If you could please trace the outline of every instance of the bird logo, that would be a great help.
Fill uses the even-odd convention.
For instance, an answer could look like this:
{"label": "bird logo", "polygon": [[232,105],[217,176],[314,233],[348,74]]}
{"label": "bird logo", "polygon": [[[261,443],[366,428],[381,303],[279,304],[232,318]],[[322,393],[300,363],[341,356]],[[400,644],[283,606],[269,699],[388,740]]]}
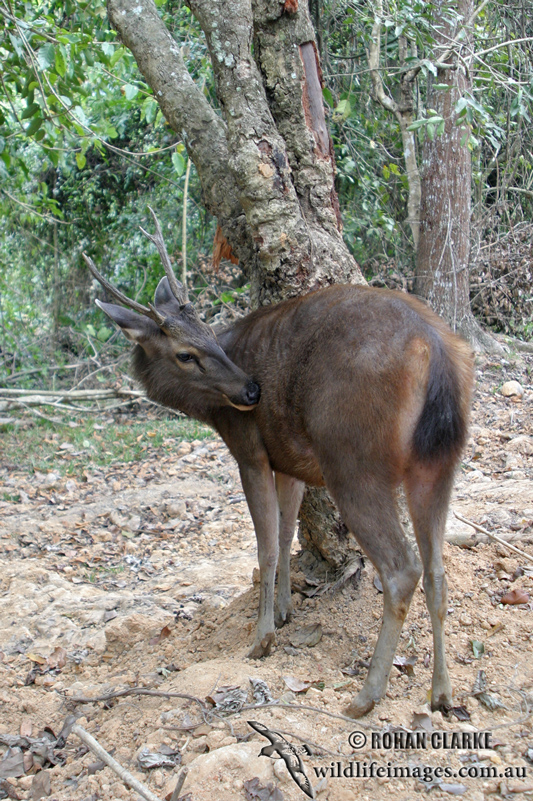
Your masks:
{"label": "bird logo", "polygon": [[301,756],[301,754],[312,755],[309,747],[305,745],[296,747],[289,742],[278,732],[269,730],[265,725],[255,721],[248,721],[248,724],[256,731],[269,740],[271,744],[262,748],[259,756],[266,756],[272,759],[281,758],[284,762],[291,777],[301,790],[310,798],[314,799],[315,795],[311,784],[305,772]]}

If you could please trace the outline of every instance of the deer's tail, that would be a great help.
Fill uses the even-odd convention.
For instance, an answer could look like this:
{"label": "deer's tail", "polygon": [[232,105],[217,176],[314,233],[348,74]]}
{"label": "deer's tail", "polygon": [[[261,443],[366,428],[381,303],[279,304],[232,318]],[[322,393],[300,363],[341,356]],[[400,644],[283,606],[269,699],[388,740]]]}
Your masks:
{"label": "deer's tail", "polygon": [[451,456],[457,456],[464,446],[467,435],[469,410],[473,376],[473,361],[470,349],[464,342],[450,332],[446,332],[443,337],[438,335],[433,339],[425,403],[414,434],[414,450],[418,458],[424,461],[436,461]]}

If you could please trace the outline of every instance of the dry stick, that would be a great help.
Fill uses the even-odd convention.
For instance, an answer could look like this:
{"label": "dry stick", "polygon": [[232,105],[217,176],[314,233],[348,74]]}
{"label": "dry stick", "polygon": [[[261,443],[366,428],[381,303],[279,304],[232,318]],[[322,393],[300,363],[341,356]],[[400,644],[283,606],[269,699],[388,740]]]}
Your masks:
{"label": "dry stick", "polygon": [[332,718],[345,721],[358,728],[362,728],[377,731],[378,727],[374,724],[363,722],[359,719],[355,720],[354,718],[339,714],[332,713],[322,709],[313,706],[287,703],[280,701],[276,701],[263,704],[246,704],[237,712],[231,714],[239,714],[244,710],[248,711],[252,709],[267,709],[271,707],[281,707],[287,709],[312,711]]}
{"label": "dry stick", "polygon": [[54,390],[25,390],[21,389],[1,388],[0,395],[11,398],[36,397],[59,398],[70,400],[91,399],[107,399],[121,397],[140,397],[145,394],[138,390],[132,390],[124,388],[118,389]]}
{"label": "dry stick", "polygon": [[161,801],[160,797],[155,796],[150,790],[117,762],[84,728],[77,724],[73,724],[71,731],[75,735],[96,755],[118,775],[123,781],[140,795],[147,801]]}
{"label": "dry stick", "polygon": [[533,563],[533,557],[515,546],[473,522],[463,517],[456,512],[454,512],[455,517],[461,521],[469,525],[481,533],[503,545]]}
{"label": "dry stick", "polygon": [[170,801],[178,801],[179,795],[180,793],[188,773],[188,768],[184,767],[179,774],[176,786],[170,798]]}
{"label": "dry stick", "polygon": [[69,697],[65,695],[65,700],[70,703],[82,704],[100,702],[106,702],[113,699],[123,697],[129,695],[144,695],[157,697],[174,698],[172,697],[187,699],[195,702],[205,711],[209,711],[206,705],[198,698],[189,694],[174,692],[169,692],[153,690],[138,687],[114,691],[103,695],[94,697],[74,696]]}

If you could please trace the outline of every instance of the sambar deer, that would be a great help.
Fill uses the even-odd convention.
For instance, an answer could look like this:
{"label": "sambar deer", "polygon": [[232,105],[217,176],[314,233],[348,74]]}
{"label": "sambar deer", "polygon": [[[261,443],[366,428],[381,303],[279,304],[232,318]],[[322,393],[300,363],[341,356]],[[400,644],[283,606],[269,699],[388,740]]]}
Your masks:
{"label": "sambar deer", "polygon": [[[466,437],[474,366],[470,348],[421,302],[403,293],[361,286],[335,285],[254,311],[218,333],[200,319],[174,275],[155,213],[155,236],[142,232],[156,245],[167,273],[156,289],[154,303],[146,307],[128,298],[106,281],[86,255],[86,261],[96,279],[122,306],[96,301],[100,307],[135,344],[132,370],[150,398],[216,428],[236,460],[256,533],[260,571],[260,598],[256,635],[249,657],[267,656],[275,640],[275,625],[283,625],[291,617],[290,549],[305,484],[328,487],[344,521],[378,571],[383,587],[383,622],[365,683],[347,711],[355,718],[369,712],[384,694],[402,626],[422,571],[418,559],[403,532],[396,509],[396,489],[403,483],[424,569],[423,584],[433,629],[434,661],[431,702],[433,709],[451,707],[451,686],[446,664],[443,627],[447,611],[447,586],[442,555],[445,524],[455,468]],[[275,605],[275,574],[279,562],[278,589]]]}

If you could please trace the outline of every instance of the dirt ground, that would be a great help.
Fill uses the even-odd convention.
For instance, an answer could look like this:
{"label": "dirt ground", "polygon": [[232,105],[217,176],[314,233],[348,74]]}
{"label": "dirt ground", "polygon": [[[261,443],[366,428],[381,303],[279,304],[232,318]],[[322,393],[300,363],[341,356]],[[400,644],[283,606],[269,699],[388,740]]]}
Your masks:
{"label": "dirt ground", "polygon": [[[533,563],[450,516],[445,556],[450,590],[447,629],[448,660],[454,691],[454,711],[446,718],[427,709],[432,663],[431,628],[422,590],[418,588],[403,632],[386,698],[360,722],[343,719],[343,709],[362,683],[381,623],[381,598],[368,561],[360,576],[335,592],[319,594],[300,569],[295,543],[293,590],[296,618],[278,633],[278,643],[270,657],[255,662],[245,657],[254,633],[258,591],[252,580],[256,561],[254,536],[235,465],[219,439],[177,445],[175,457],[162,464],[156,454],[132,466],[116,464],[104,471],[88,466],[82,483],[55,473],[33,474],[23,465],[13,470],[16,454],[2,454],[0,476],[5,498],[16,492],[20,500],[0,503],[0,797],[66,800],[135,799],[139,797],[72,732],[65,742],[57,739],[69,714],[159,799],[170,799],[183,766],[189,770],[179,796],[190,801],[225,801],[247,799],[301,801],[305,796],[289,775],[283,760],[258,755],[269,742],[247,724],[250,719],[280,733],[295,747],[307,743],[301,765],[322,801],[410,799],[430,793],[432,799],[533,798]],[[470,441],[456,483],[452,510],[533,555],[533,356],[480,361]],[[250,679],[261,679],[278,705],[256,709]],[[502,384],[518,380],[524,396],[502,396]],[[298,637],[310,625],[316,645],[302,645]],[[232,701],[238,711],[228,716],[222,707]],[[461,737],[444,741],[442,732],[459,732]],[[126,693],[106,701],[105,696],[118,690]],[[418,726],[418,738],[404,738]],[[210,698],[223,706],[215,713]]]}

